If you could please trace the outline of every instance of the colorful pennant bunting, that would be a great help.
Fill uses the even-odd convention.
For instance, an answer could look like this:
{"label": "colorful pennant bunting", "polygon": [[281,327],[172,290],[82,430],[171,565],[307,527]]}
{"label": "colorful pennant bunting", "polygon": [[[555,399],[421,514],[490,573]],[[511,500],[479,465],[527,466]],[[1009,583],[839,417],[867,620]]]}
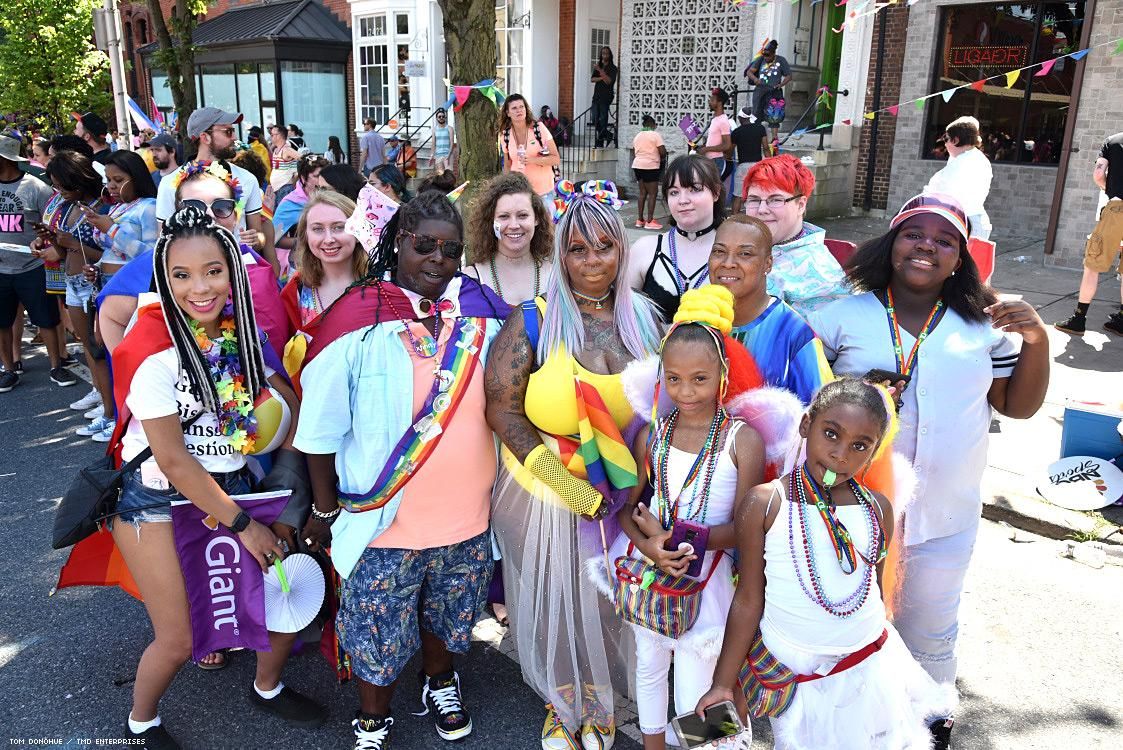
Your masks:
{"label": "colorful pennant bunting", "polygon": [[1019,70],[1013,70],[1006,73],[1006,88],[1012,88],[1019,78],[1021,71]]}

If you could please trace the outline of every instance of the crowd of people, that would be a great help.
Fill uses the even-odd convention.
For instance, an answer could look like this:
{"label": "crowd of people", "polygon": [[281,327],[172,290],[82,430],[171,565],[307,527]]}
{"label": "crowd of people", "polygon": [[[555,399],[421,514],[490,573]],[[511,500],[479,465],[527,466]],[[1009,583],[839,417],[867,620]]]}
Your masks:
{"label": "crowd of people", "polygon": [[[179,747],[160,718],[159,701],[192,653],[189,603],[170,519],[172,502],[188,501],[232,532],[262,569],[297,550],[319,557],[335,592],[323,636],[336,646],[333,670],[359,684],[352,726],[357,750],[385,750],[394,731],[393,695],[405,676],[445,741],[473,731],[471,684],[462,684],[457,661],[487,603],[503,604],[524,680],[542,699],[544,721],[511,744],[555,750],[604,750],[614,743],[618,694],[635,698],[645,750],[677,744],[667,713],[686,714],[732,700],[741,716],[770,717],[777,748],[948,748],[954,721],[958,609],[978,528],[991,413],[1029,418],[1042,404],[1049,376],[1048,337],[1032,305],[999,298],[982,279],[967,243],[990,222],[952,189],[918,194],[842,267],[805,214],[816,180],[792,154],[769,155],[768,119],[742,110],[740,129],[721,122],[698,152],[672,158],[647,122],[635,149],[644,236],[629,242],[612,182],[564,182],[554,138],[523,97],[512,93],[499,109],[498,136],[504,168],[465,201],[455,200],[455,135],[439,115],[432,176],[415,186],[370,120],[361,139],[360,169],[307,151],[295,127],[250,128],[246,144],[234,138],[242,115],[204,106],[189,117],[190,159],[160,135],[148,140],[152,166],[135,153],[102,149],[65,135],[34,146],[50,183],[25,171],[21,140],[0,135],[0,213],[21,217],[0,232],[0,393],[17,385],[24,315],[37,328],[58,386],[76,383],[64,362],[68,332],[82,344],[95,388],[73,405],[92,420],[81,433],[104,441],[121,462],[152,452],[126,480],[109,531],[145,605],[155,635],[139,660],[125,731],[148,748]],[[254,705],[280,720],[311,728],[350,710],[321,705],[282,682],[295,634],[270,633],[249,689]],[[265,390],[292,414],[262,476],[253,403]],[[353,228],[366,184],[395,201],[397,210],[367,247]],[[231,496],[278,485],[293,492],[272,524],[254,521]],[[772,48],[751,74],[782,89],[786,64]],[[948,127],[949,148],[973,146],[970,130]],[[741,185],[732,214],[722,176],[736,172]],[[229,655],[217,650],[196,661],[202,669],[222,669]],[[608,52],[594,75],[609,83],[618,74]],[[671,226],[653,222],[660,196]],[[710,101],[719,118],[727,102],[716,89]],[[404,670],[420,652],[418,682]],[[83,140],[101,128],[83,117]]]}

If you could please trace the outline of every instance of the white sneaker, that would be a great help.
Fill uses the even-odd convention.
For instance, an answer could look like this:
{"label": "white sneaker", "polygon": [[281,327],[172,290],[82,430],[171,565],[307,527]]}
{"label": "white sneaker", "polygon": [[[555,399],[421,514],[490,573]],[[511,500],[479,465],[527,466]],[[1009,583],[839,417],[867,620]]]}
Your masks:
{"label": "white sneaker", "polygon": [[92,420],[100,418],[104,416],[104,407],[100,403],[93,408],[83,413],[83,417],[89,420]]}
{"label": "white sneaker", "polygon": [[91,389],[87,394],[80,399],[70,404],[69,408],[76,411],[84,411],[89,409],[95,405],[101,403],[101,397],[99,393],[96,389]]}
{"label": "white sneaker", "polygon": [[90,436],[93,441],[101,443],[109,443],[115,430],[115,420],[110,420],[107,425],[102,431],[95,433]]}
{"label": "white sneaker", "polygon": [[105,430],[107,426],[112,426],[115,422],[102,416],[95,419],[89,424],[85,426],[76,429],[75,434],[81,436],[92,436]]}

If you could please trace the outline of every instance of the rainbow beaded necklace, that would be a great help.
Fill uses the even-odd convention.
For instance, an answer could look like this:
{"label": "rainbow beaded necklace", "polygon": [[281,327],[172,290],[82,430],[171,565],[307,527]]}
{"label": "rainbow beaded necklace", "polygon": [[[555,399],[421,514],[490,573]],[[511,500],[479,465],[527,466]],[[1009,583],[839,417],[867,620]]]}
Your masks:
{"label": "rainbow beaded necklace", "polygon": [[[717,410],[712,421],[702,449],[697,455],[678,494],[671,500],[669,491],[668,466],[673,434],[680,413],[676,407],[667,418],[657,421],[649,450],[651,473],[654,479],[653,486],[660,522],[664,529],[671,529],[677,519],[681,498],[691,488],[690,507],[695,509],[690,517],[704,524],[708,508],[709,492],[718,459],[723,449],[725,431],[730,420],[723,407]],[[701,496],[701,505],[696,507],[695,502]],[[700,475],[703,481],[698,482]]]}

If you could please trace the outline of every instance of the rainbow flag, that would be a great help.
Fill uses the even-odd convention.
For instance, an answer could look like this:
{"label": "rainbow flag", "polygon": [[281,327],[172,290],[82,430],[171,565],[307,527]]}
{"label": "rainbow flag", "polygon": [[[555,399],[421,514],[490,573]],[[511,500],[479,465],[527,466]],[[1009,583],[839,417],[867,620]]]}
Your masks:
{"label": "rainbow flag", "polygon": [[455,188],[446,195],[446,196],[451,203],[455,203],[462,195],[470,181],[466,181]]}
{"label": "rainbow flag", "polygon": [[579,445],[577,452],[584,462],[588,480],[605,498],[609,498],[612,490],[634,487],[638,480],[636,463],[600,394],[594,386],[584,383],[575,375],[576,400],[579,425]]}

